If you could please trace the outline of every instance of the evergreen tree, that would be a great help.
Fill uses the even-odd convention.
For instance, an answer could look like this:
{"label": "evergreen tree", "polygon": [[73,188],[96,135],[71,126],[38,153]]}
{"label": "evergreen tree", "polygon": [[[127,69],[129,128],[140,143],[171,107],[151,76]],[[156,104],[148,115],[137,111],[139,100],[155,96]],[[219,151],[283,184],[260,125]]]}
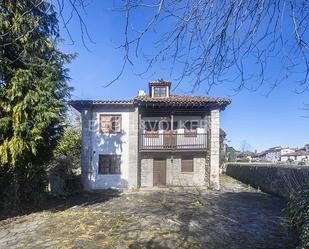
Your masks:
{"label": "evergreen tree", "polygon": [[[69,96],[70,89],[67,84],[67,71],[63,66],[72,59],[72,55],[63,54],[57,47],[60,40],[58,23],[55,9],[49,1],[37,0],[16,1],[12,0],[0,0],[0,7],[0,174],[0,183],[6,186],[14,186],[14,195],[17,200],[31,200],[46,188],[46,163],[52,157],[52,153],[62,133],[62,124],[66,107],[66,101]],[[5,179],[5,173],[9,173],[9,178]],[[9,184],[4,184],[4,179]],[[6,192],[2,187],[1,192]]]}

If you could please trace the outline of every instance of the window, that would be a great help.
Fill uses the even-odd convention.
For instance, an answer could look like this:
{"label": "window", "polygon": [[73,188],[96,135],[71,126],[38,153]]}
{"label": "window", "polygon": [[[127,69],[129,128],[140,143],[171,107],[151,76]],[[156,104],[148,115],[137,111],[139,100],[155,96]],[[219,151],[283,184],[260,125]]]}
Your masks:
{"label": "window", "polygon": [[193,157],[185,157],[181,159],[181,172],[192,172],[194,171],[193,166]]}
{"label": "window", "polygon": [[99,168],[98,170],[99,174],[120,174],[121,156],[117,155],[99,155]]}
{"label": "window", "polygon": [[167,87],[154,87],[154,92],[153,96],[156,97],[166,97],[167,89]]}
{"label": "window", "polygon": [[100,131],[103,133],[120,133],[121,131],[121,115],[100,115]]}
{"label": "window", "polygon": [[196,137],[197,135],[198,122],[191,121],[187,121],[186,123],[185,121],[184,127],[185,125],[184,132],[185,136],[189,136]]}

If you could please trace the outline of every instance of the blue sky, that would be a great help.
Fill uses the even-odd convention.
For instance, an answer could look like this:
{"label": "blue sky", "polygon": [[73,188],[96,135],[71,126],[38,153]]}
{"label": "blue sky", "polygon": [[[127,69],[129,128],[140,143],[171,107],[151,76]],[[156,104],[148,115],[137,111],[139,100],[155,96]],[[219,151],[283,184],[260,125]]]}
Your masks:
{"label": "blue sky", "polygon": [[[147,84],[149,80],[161,78],[170,79],[170,68],[163,64],[154,66],[147,78],[142,78],[136,74],[143,70],[146,62],[142,58],[136,59],[134,65],[127,67],[121,78],[109,87],[104,89],[104,85],[111,81],[117,74],[121,67],[123,59],[123,52],[115,47],[121,43],[124,19],[122,15],[107,10],[102,1],[94,1],[87,7],[87,13],[84,17],[90,34],[94,43],[86,40],[89,51],[82,45],[80,26],[77,19],[72,19],[69,25],[71,34],[75,42],[71,44],[67,34],[63,31],[64,44],[60,48],[66,52],[78,53],[77,57],[69,66],[71,79],[70,84],[75,89],[72,95],[72,99],[127,99],[137,95],[139,89],[147,89]],[[254,149],[261,150],[277,145],[297,147],[309,143],[309,118],[303,118],[309,113],[302,109],[305,103],[309,103],[309,93],[298,94],[294,93],[294,83],[291,78],[277,87],[269,96],[265,98],[265,88],[255,92],[244,90],[234,96],[230,83],[220,85],[211,89],[209,95],[213,96],[228,97],[232,98],[232,103],[222,114],[222,128],[226,131],[230,145],[239,148],[242,141],[247,141]],[[191,86],[190,82],[184,82],[176,89],[175,93],[184,94]],[[145,44],[151,48],[152,44],[151,33],[145,40]],[[201,87],[193,94],[200,95],[206,95],[205,89]],[[276,70],[279,65],[272,65],[268,70]],[[135,19],[142,22],[145,16],[141,15]]]}

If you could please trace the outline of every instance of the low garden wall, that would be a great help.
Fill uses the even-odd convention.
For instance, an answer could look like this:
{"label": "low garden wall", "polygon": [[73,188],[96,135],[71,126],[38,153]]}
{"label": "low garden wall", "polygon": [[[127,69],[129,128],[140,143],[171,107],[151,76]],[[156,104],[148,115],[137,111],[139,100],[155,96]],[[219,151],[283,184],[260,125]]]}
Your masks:
{"label": "low garden wall", "polygon": [[237,163],[230,163],[226,165],[226,174],[236,179],[252,186],[260,189],[264,192],[282,197],[288,200],[295,191],[298,191],[301,186],[306,183],[309,183],[309,166],[286,166],[273,164],[269,164]]}

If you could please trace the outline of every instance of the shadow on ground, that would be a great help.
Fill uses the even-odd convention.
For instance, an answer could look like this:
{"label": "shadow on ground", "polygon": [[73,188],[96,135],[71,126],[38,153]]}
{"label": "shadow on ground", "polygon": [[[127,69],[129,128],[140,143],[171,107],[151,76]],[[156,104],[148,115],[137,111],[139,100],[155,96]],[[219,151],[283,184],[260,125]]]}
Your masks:
{"label": "shadow on ground", "polygon": [[106,189],[108,190],[103,190],[95,192],[87,192],[79,193],[67,196],[62,196],[46,195],[37,205],[31,204],[24,204],[20,206],[17,210],[0,210],[0,222],[6,219],[13,218],[11,219],[17,218],[20,216],[26,215],[38,212],[47,211],[56,212],[63,211],[70,208],[74,206],[86,206],[105,202],[120,195],[121,191],[113,189]]}
{"label": "shadow on ground", "polygon": [[200,188],[177,188],[153,191],[128,192],[120,195],[116,191],[83,195],[67,200],[61,205],[57,205],[49,212],[38,213],[29,220],[15,225],[0,226],[0,248],[5,247],[42,248],[50,247],[59,248],[166,248],[247,249],[294,249],[297,242],[296,236],[287,219],[283,216],[282,211],[285,207],[285,202],[279,198],[268,195],[253,189],[227,177],[222,183],[222,188],[219,192]]}

